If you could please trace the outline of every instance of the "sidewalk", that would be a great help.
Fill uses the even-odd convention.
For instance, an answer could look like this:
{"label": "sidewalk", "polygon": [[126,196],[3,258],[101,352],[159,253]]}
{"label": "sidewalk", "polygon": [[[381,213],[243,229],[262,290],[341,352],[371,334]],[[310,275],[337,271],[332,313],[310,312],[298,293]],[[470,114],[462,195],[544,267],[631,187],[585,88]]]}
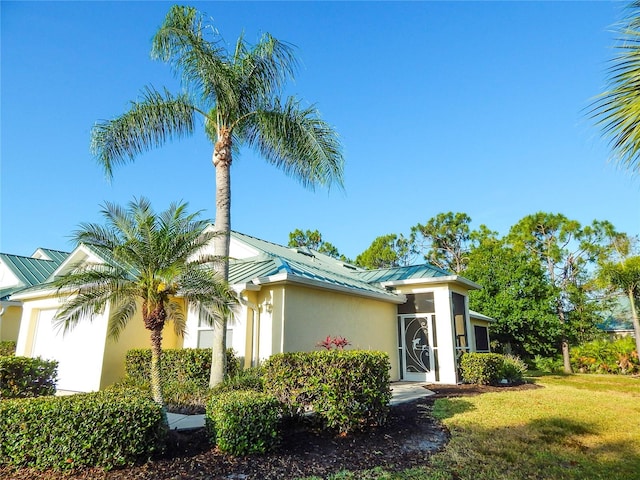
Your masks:
{"label": "sidewalk", "polygon": [[[391,382],[392,398],[389,404],[393,405],[410,401],[434,394],[435,393],[425,388],[423,383],[415,382]],[[205,423],[204,414],[194,415],[187,415],[171,413],[167,413],[169,428],[172,430],[190,430],[204,427]]]}

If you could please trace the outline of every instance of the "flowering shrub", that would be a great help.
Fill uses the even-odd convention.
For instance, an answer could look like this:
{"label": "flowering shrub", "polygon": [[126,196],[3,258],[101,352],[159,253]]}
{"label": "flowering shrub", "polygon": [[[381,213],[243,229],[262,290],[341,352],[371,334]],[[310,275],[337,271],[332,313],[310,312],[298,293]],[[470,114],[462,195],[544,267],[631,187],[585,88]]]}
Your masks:
{"label": "flowering shrub", "polygon": [[347,346],[351,344],[346,338],[339,336],[332,338],[328,335],[325,339],[317,343],[316,346],[324,348],[327,350],[331,350],[334,346],[338,350],[343,350]]}

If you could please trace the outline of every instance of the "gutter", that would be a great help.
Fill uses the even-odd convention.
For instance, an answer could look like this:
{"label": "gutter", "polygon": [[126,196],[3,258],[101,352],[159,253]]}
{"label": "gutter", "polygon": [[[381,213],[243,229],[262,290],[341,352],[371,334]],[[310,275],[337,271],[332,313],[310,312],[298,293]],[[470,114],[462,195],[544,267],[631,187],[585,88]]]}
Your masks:
{"label": "gutter", "polygon": [[455,283],[460,284],[472,290],[480,290],[482,287],[478,284],[459,275],[451,275],[447,276],[433,277],[414,279],[398,280],[382,282],[379,284],[386,288],[405,285],[426,284]]}
{"label": "gutter", "polygon": [[402,304],[407,300],[404,294],[398,294],[361,290],[349,287],[339,285],[325,281],[316,280],[286,273],[282,273],[265,277],[259,277],[251,281],[255,286],[281,282],[285,282],[318,288],[324,290],[332,290],[337,292],[369,298],[396,304]]}

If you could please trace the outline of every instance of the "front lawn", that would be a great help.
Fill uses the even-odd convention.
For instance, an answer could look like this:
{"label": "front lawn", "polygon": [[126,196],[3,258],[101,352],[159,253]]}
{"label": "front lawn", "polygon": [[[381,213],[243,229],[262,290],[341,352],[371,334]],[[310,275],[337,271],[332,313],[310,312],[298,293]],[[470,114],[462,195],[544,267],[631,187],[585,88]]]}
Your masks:
{"label": "front lawn", "polygon": [[542,376],[534,380],[543,388],[530,390],[512,391],[508,389],[495,393],[436,400],[433,412],[451,431],[451,441],[443,451],[431,457],[428,467],[415,468],[398,473],[389,473],[378,469],[364,473],[342,472],[331,479],[360,479],[499,480],[566,479],[585,480],[589,479],[626,480],[640,479],[640,379],[627,376],[599,375]]}

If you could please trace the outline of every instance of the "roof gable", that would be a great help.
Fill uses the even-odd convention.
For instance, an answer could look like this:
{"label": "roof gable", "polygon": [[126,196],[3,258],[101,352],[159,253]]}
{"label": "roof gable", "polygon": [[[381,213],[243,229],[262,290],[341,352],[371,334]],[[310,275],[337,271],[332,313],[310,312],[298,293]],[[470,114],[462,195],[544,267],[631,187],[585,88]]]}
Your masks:
{"label": "roof gable", "polygon": [[45,282],[49,277],[60,265],[69,254],[68,253],[55,250],[37,249],[32,257],[0,253],[0,262],[4,271],[2,284],[0,284],[0,298],[4,298],[11,294],[21,290],[39,285]]}

